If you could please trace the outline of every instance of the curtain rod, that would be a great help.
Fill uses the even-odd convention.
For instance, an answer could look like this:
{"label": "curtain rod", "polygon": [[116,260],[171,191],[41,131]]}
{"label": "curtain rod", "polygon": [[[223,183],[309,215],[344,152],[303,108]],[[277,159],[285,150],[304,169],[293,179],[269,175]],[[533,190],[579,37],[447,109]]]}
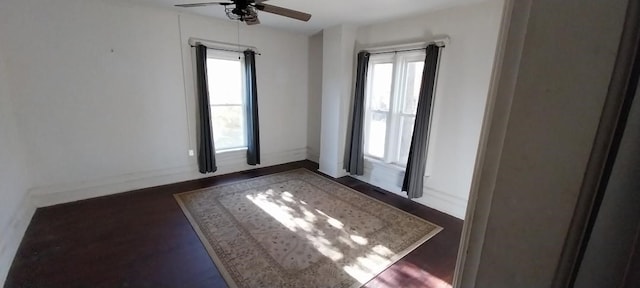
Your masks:
{"label": "curtain rod", "polygon": [[450,39],[447,35],[447,37],[442,37],[427,41],[423,42],[411,43],[395,45],[379,47],[373,47],[368,49],[364,49],[361,51],[370,51],[370,54],[383,54],[403,52],[416,51],[425,50],[428,45],[434,44],[439,47],[443,48],[450,43]]}
{"label": "curtain rod", "polygon": [[[426,50],[426,47],[422,47],[424,48],[408,49],[402,50],[398,50],[379,52],[372,52],[368,53],[371,55],[386,54],[387,54],[403,52],[417,51]],[[446,47],[444,46],[438,46],[441,47]]]}
{"label": "curtain rod", "polygon": [[233,52],[242,52],[247,49],[254,51],[257,55],[261,55],[256,47],[252,46],[223,42],[197,38],[191,37],[193,38],[189,38],[188,42],[191,47],[195,47],[196,45],[201,44],[205,46],[210,49]]}

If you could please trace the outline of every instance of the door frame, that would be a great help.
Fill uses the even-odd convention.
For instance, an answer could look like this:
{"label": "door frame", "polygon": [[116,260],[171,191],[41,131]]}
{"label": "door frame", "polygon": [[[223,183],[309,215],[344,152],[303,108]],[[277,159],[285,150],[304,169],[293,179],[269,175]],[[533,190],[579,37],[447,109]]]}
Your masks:
{"label": "door frame", "polygon": [[495,185],[514,94],[528,23],[532,0],[504,0],[502,17],[488,97],[474,170],[466,213],[456,264],[453,282],[453,287],[474,287],[485,237],[493,193]]}
{"label": "door frame", "polygon": [[[506,132],[527,29],[532,0],[505,0],[493,71],[480,141],[456,265],[453,283],[453,287],[474,287],[480,262],[494,190]],[[552,287],[570,287],[575,279],[594,224],[611,168],[620,140],[626,118],[636,87],[629,81],[640,73],[640,50],[640,5],[639,1],[630,0],[624,25],[622,37],[610,86],[578,200],[555,275]],[[636,69],[632,69],[633,63],[637,63]]]}
{"label": "door frame", "polygon": [[639,1],[630,0],[628,4],[620,43],[610,84],[598,129],[577,203],[553,283],[553,287],[573,287],[586,251],[613,169],[624,133],[633,101],[637,91],[640,74],[640,5]]}

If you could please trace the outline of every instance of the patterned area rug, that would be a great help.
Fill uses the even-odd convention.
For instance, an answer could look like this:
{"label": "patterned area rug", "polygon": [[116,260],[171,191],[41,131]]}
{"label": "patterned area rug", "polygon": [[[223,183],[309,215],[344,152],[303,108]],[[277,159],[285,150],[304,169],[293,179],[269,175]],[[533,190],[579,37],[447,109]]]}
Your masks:
{"label": "patterned area rug", "polygon": [[305,169],[299,169],[214,187],[178,194],[175,197],[223,276],[230,287],[359,287],[443,229],[440,227]]}

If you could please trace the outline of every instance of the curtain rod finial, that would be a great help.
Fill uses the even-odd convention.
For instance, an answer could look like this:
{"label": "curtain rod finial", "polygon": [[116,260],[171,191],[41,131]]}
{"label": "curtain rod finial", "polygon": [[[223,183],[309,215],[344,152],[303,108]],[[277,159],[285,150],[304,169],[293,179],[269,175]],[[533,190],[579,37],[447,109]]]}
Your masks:
{"label": "curtain rod finial", "polygon": [[443,48],[447,46],[450,42],[450,37],[447,36],[440,40],[435,43],[438,47],[442,47]]}

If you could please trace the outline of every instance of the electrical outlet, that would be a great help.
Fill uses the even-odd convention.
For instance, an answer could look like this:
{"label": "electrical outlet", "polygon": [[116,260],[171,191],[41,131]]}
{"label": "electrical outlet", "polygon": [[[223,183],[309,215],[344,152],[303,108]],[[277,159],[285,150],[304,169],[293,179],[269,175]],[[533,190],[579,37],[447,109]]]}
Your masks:
{"label": "electrical outlet", "polygon": [[188,150],[188,155],[191,157],[195,156],[195,153],[193,149],[189,149],[191,150]]}

